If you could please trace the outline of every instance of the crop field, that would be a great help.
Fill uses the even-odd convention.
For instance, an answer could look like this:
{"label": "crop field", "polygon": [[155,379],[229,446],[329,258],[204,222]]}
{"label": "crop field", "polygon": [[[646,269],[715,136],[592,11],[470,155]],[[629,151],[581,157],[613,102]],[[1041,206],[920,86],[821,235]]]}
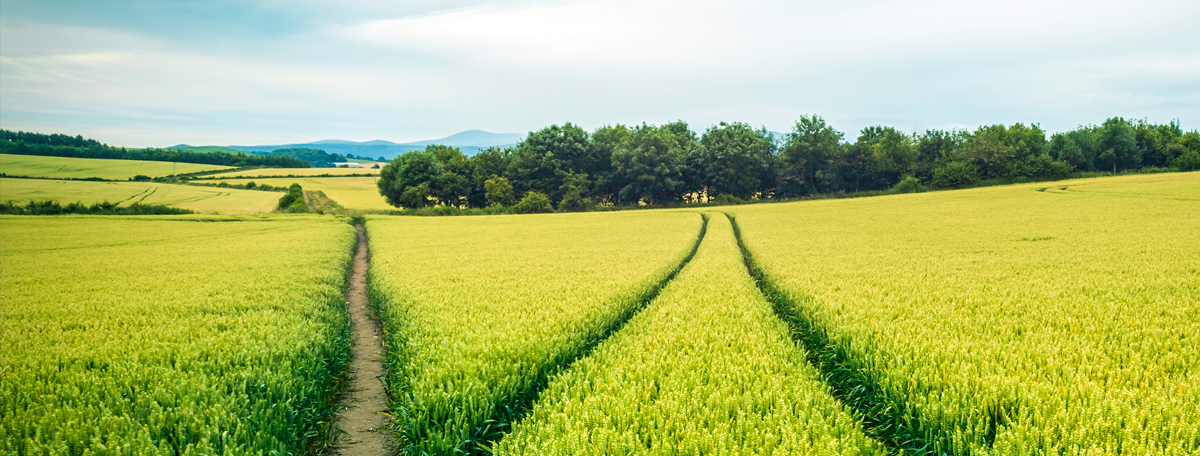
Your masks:
{"label": "crop field", "polygon": [[0,201],[26,203],[32,200],[54,200],[64,204],[78,202],[89,204],[112,202],[127,205],[137,202],[150,205],[164,205],[188,209],[203,213],[246,214],[269,212],[275,209],[282,194],[275,192],[167,184],[148,182],[106,182],[0,178]]}
{"label": "crop field", "polygon": [[560,455],[655,454],[727,454],[884,455],[882,445],[866,437],[857,421],[828,393],[826,384],[793,343],[786,325],[777,318],[745,269],[729,220],[720,213],[710,216],[705,236],[694,258],[648,307],[636,316],[623,329],[562,375],[555,377],[529,417],[501,442],[495,454]]}
{"label": "crop field", "polygon": [[488,217],[371,217],[367,223],[371,254],[370,287],[371,302],[379,308],[389,346],[389,385],[401,448],[412,453],[448,454],[458,451],[472,452],[498,436],[553,372],[585,351],[650,297],[693,250],[703,223],[699,214],[627,212]]}
{"label": "crop field", "polygon": [[807,337],[828,337],[826,354],[842,368],[841,378],[855,378],[879,393],[879,403],[893,404],[894,423],[939,453],[984,455],[1071,454],[1183,455],[1200,453],[1200,172],[1120,177],[847,200],[833,200],[730,208],[754,262],[799,318],[819,330]]}
{"label": "crop field", "polygon": [[[226,182],[233,184],[244,184],[253,180],[256,184],[266,184],[278,187],[287,187],[294,183],[298,183],[306,190],[316,190],[324,192],[328,197],[346,208],[365,210],[396,210],[396,208],[387,204],[375,184],[376,177],[295,177],[293,178],[247,178],[198,181],[211,183]],[[317,169],[338,169],[336,168],[313,168]]]}
{"label": "crop field", "polygon": [[55,178],[97,178],[113,180],[124,180],[140,175],[152,177],[169,176],[175,173],[180,174],[227,169],[234,169],[228,166],[150,161],[76,158],[44,156],[0,154],[0,172],[10,176],[21,176]]}
{"label": "crop field", "polygon": [[311,449],[308,437],[322,431],[332,411],[328,401],[348,354],[349,329],[342,293],[355,235],[352,226],[331,217],[275,216],[268,218],[197,216],[145,217],[34,217],[0,216],[0,376],[0,454],[31,455],[206,455],[303,454]]}
{"label": "crop field", "polygon": [[348,176],[372,174],[379,174],[380,169],[364,168],[261,168],[257,169],[247,169],[214,174],[205,177],[234,178],[242,177],[251,178],[309,177],[326,175],[337,176]]}

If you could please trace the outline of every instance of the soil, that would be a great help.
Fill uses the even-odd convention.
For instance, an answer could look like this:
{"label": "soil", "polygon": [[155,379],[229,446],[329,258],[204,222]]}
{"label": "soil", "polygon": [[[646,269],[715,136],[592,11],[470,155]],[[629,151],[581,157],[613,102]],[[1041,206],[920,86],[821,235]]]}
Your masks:
{"label": "soil", "polygon": [[381,329],[367,306],[366,289],[366,277],[368,261],[366,237],[362,225],[355,225],[358,232],[358,245],[346,297],[348,310],[353,326],[353,344],[349,388],[341,399],[343,409],[336,423],[338,431],[332,454],[348,456],[382,456],[395,454],[396,445],[390,424],[388,401],[385,388],[385,352]]}

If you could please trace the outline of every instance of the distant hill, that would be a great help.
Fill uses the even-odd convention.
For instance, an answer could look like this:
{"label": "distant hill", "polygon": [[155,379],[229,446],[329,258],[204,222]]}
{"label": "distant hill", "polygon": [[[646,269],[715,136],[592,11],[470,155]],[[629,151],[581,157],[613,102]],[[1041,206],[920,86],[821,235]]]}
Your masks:
{"label": "distant hill", "polygon": [[333,139],[294,144],[243,146],[234,145],[229,148],[255,153],[264,153],[281,148],[312,148],[339,155],[351,155],[376,159],[380,157],[389,160],[405,152],[422,149],[431,144],[441,144],[457,147],[466,155],[471,156],[488,147],[505,147],[514,145],[523,139],[525,135],[516,133],[492,133],[479,130],[468,130],[444,138],[404,143],[398,143],[382,140],[376,140],[360,142]]}
{"label": "distant hill", "polygon": [[165,149],[171,149],[185,151],[204,153],[221,152],[237,155],[247,155],[246,151],[222,146],[192,146],[184,144],[177,145],[164,148]]}

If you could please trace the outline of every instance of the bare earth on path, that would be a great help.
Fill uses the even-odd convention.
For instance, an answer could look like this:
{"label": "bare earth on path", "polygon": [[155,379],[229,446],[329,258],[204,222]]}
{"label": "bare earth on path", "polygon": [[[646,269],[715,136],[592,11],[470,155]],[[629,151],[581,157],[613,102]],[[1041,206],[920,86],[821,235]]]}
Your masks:
{"label": "bare earth on path", "polygon": [[353,343],[349,388],[341,400],[344,410],[340,413],[336,423],[338,433],[333,454],[349,456],[381,456],[395,454],[395,444],[390,425],[387,397],[383,382],[385,353],[382,343],[382,334],[378,324],[371,316],[366,300],[367,244],[362,225],[356,225],[359,240],[347,294],[348,311],[353,324]]}

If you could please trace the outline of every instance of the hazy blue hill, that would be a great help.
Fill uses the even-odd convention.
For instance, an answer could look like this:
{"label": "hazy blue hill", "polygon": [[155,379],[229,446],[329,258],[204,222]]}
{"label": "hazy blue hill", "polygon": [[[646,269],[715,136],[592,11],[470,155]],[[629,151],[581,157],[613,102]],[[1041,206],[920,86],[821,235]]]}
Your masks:
{"label": "hazy blue hill", "polygon": [[247,155],[246,151],[223,146],[192,146],[184,144],[177,145],[164,148],[165,149],[170,149],[194,152],[203,153],[221,152],[238,155]]}
{"label": "hazy blue hill", "polygon": [[478,130],[468,130],[444,138],[404,143],[400,144],[383,140],[377,140],[358,142],[334,139],[316,141],[298,144],[242,146],[228,146],[233,149],[261,154],[282,148],[311,148],[320,149],[333,154],[390,159],[405,152],[424,149],[428,144],[442,144],[457,147],[466,155],[470,156],[478,153],[481,149],[494,146],[503,147],[514,145],[524,138],[525,134],[513,133],[494,133]]}

